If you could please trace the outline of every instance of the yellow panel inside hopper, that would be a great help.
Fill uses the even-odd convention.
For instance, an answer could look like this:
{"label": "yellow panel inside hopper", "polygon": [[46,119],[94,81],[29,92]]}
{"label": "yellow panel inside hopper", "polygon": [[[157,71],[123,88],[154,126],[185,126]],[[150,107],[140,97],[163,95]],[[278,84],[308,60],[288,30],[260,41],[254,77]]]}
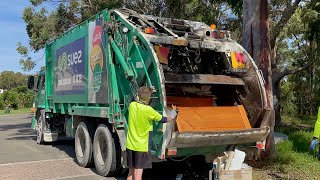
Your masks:
{"label": "yellow panel inside hopper", "polygon": [[178,107],[179,111],[177,119],[177,126],[179,132],[201,132],[216,131],[235,130],[239,130],[250,129],[251,127],[244,108],[241,104],[240,106],[222,106],[200,107]]}

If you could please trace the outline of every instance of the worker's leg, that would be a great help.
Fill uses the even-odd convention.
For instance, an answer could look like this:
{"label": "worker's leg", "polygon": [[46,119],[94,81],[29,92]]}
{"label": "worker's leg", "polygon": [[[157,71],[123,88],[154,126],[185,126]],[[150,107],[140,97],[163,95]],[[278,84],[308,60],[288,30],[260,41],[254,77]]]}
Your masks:
{"label": "worker's leg", "polygon": [[142,180],[143,170],[144,169],[151,168],[152,166],[151,161],[151,157],[149,153],[147,152],[135,152],[135,165],[134,180]]}
{"label": "worker's leg", "polygon": [[128,172],[127,180],[134,180],[134,177],[133,179],[135,170],[134,168],[131,169],[129,169],[129,174]]}
{"label": "worker's leg", "polygon": [[142,180],[142,177],[143,169],[135,169],[134,172],[134,180]]}
{"label": "worker's leg", "polygon": [[126,150],[127,156],[127,163],[129,164],[127,164],[129,168],[129,172],[127,178],[127,180],[134,180],[135,164],[134,159],[134,155],[133,151],[132,151],[129,149]]}

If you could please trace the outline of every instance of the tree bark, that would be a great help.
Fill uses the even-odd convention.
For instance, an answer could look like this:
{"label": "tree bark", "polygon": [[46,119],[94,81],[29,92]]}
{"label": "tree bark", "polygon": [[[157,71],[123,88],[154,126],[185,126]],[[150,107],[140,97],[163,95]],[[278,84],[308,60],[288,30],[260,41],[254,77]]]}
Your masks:
{"label": "tree bark", "polygon": [[258,66],[262,71],[266,84],[265,86],[267,95],[267,102],[266,107],[273,110],[272,100],[273,102],[272,93],[272,77],[270,57],[270,48],[269,29],[268,6],[268,0],[259,0],[261,1],[253,0],[243,0],[243,24],[244,28],[243,33],[243,46],[249,53],[251,55]]}
{"label": "tree bark", "polygon": [[[273,110],[273,104],[272,81],[272,76],[270,56],[270,49],[269,28],[268,5],[268,0],[259,0],[261,1],[253,0],[243,0],[243,44],[244,48],[248,51],[255,61],[257,65],[261,70],[266,83],[265,82],[265,87],[267,99],[265,106],[266,109]],[[275,150],[273,133],[270,133],[267,138],[268,146],[266,147],[270,157],[274,157],[275,153]],[[273,129],[274,119],[274,115],[269,121],[269,125],[271,129]]]}

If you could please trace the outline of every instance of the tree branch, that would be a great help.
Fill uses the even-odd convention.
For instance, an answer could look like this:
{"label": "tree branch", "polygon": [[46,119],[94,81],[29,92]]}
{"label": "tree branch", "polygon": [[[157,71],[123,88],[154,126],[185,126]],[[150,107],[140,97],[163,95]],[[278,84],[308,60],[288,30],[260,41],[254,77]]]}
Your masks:
{"label": "tree branch", "polygon": [[277,24],[276,23],[275,29],[271,35],[270,42],[271,49],[274,48],[276,41],[277,38],[284,27],[287,23],[288,21],[294,13],[297,8],[302,0],[296,0],[291,6],[287,6],[284,10],[283,15],[282,14],[281,18]]}
{"label": "tree branch", "polygon": [[277,83],[278,82],[284,77],[288,75],[296,74],[300,72],[305,70],[315,63],[315,61],[311,61],[313,62],[308,63],[305,65],[301,67],[294,69],[289,69],[287,68],[283,71],[277,74],[274,74],[272,78],[273,82],[273,84]]}

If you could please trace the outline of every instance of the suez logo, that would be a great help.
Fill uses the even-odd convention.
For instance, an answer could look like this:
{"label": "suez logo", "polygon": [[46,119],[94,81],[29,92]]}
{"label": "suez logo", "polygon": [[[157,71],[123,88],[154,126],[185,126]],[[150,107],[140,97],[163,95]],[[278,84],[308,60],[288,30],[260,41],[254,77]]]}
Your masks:
{"label": "suez logo", "polygon": [[[65,86],[69,88],[78,88],[79,84],[83,83],[83,80],[85,72],[84,61],[85,63],[85,38],[81,38],[57,50],[57,72],[62,72],[58,74],[57,73],[58,86]],[[72,87],[76,84],[77,87]]]}
{"label": "suez logo", "polygon": [[[81,64],[83,62],[81,58],[82,58],[82,50],[81,50],[68,54],[65,52],[61,55],[59,56],[58,63],[58,70],[61,71],[65,72],[67,69],[67,67],[71,67],[71,69],[75,69],[72,66]],[[72,76],[63,78],[58,80],[58,86],[59,86],[82,83],[83,80],[82,75],[83,74],[73,74]]]}
{"label": "suez logo", "polygon": [[59,56],[58,61],[59,70],[61,71],[65,71],[67,67],[65,66],[71,66],[82,63],[82,58],[81,60],[82,55],[82,51],[80,50],[69,54],[68,55],[65,51],[62,55]]}
{"label": "suez logo", "polygon": [[80,50],[78,51],[67,55],[68,62],[68,66],[71,66],[75,64],[79,64],[82,63],[82,58],[81,60],[82,55],[82,51]]}

